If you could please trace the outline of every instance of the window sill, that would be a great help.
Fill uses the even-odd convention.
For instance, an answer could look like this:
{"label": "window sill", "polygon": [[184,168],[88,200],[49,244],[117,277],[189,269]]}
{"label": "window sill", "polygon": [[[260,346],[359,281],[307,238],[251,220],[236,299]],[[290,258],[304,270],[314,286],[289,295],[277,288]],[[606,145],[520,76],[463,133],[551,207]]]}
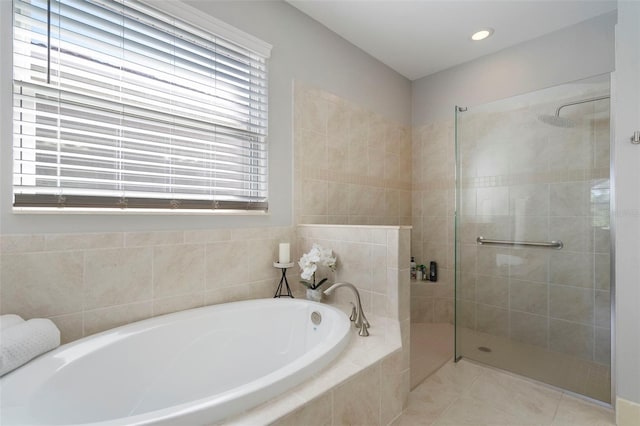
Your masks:
{"label": "window sill", "polygon": [[181,209],[135,209],[131,208],[127,209],[91,208],[54,208],[40,207],[36,208],[28,207],[13,207],[11,211],[15,214],[31,214],[36,215],[45,214],[58,214],[71,215],[76,214],[87,215],[91,214],[104,215],[163,215],[174,216],[178,215],[225,216],[265,216],[269,215],[269,211],[251,210],[225,210]]}

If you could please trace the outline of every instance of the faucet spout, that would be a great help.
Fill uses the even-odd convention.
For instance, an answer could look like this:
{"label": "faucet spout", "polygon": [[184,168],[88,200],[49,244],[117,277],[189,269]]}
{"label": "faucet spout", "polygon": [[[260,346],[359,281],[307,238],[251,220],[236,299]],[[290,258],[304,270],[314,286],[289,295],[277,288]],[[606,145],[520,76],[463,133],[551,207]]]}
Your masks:
{"label": "faucet spout", "polygon": [[338,283],[334,283],[331,287],[324,291],[324,294],[329,295],[333,293],[336,289],[342,287],[346,287],[352,290],[356,297],[356,312],[354,325],[360,329],[359,335],[364,336],[368,336],[369,334],[368,329],[370,325],[365,315],[362,307],[361,300],[359,293],[357,289],[353,284],[346,282],[342,282]]}

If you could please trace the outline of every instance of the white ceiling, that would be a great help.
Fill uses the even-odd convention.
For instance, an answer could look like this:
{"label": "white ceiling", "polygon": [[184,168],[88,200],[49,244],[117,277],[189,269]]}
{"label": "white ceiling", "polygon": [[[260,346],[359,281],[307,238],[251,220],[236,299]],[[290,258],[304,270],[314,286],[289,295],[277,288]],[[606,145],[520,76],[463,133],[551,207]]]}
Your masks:
{"label": "white ceiling", "polygon": [[[413,80],[580,22],[616,9],[616,1],[603,0],[382,0],[287,0],[290,4],[406,77]],[[493,36],[481,42],[471,42],[470,35],[484,26],[496,29]]]}

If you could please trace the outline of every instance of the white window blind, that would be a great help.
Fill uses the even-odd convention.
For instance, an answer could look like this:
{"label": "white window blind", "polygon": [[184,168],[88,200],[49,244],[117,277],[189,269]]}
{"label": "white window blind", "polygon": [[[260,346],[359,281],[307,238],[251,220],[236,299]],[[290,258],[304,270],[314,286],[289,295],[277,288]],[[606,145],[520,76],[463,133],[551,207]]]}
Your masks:
{"label": "white window blind", "polygon": [[86,0],[14,0],[14,101],[13,105],[14,207],[45,207],[267,210],[267,55],[242,46],[155,8],[153,4],[138,1]]}

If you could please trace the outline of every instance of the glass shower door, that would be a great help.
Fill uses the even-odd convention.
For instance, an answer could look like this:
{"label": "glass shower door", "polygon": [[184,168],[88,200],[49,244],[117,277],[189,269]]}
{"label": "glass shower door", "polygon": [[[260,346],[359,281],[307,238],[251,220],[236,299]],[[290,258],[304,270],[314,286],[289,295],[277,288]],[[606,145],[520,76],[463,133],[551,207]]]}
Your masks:
{"label": "glass shower door", "polygon": [[610,364],[611,332],[609,245],[609,76],[562,85],[456,112],[456,294],[456,358],[464,357],[510,371],[606,402],[610,402]]}

